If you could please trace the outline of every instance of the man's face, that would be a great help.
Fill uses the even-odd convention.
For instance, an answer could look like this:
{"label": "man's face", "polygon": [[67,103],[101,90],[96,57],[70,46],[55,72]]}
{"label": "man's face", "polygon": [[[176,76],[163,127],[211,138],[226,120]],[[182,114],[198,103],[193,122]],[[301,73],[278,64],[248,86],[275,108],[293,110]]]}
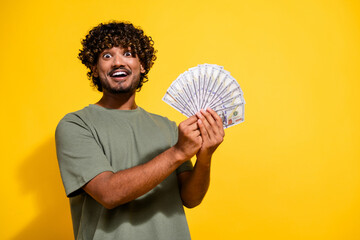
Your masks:
{"label": "man's face", "polygon": [[119,47],[113,47],[113,48],[104,50],[99,56],[97,64],[93,67],[94,76],[99,77],[104,91],[114,94],[127,93],[135,92],[140,80],[140,74],[145,72],[137,56],[133,56],[130,49],[126,49]]}

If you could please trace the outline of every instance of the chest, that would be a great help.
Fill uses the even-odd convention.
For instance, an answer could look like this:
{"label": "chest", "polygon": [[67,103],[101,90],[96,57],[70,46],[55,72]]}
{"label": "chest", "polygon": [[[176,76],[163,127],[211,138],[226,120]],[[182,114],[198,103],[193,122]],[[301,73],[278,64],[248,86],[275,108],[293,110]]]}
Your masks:
{"label": "chest", "polygon": [[110,163],[116,171],[125,169],[142,164],[152,159],[170,147],[174,144],[174,133],[167,126],[148,117],[137,117],[129,118],[109,116],[104,116],[94,123],[93,132],[95,138]]}

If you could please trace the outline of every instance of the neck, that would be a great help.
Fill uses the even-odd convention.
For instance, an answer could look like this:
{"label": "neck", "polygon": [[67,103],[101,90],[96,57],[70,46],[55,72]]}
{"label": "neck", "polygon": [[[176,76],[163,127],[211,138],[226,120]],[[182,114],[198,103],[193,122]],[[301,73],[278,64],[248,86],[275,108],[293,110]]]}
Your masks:
{"label": "neck", "polygon": [[135,102],[135,92],[132,93],[114,94],[109,93],[104,90],[102,98],[95,104],[106,108],[122,110],[132,110],[137,108],[137,106]]}

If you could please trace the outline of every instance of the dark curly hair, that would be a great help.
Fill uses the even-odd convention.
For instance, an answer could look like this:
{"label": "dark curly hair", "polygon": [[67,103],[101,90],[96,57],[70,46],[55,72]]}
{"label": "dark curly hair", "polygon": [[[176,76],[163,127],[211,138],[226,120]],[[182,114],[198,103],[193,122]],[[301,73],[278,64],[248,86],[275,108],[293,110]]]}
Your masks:
{"label": "dark curly hair", "polygon": [[144,82],[148,82],[148,73],[153,64],[156,59],[156,51],[153,46],[154,42],[150,36],[146,36],[141,28],[135,27],[130,22],[122,22],[112,21],[108,23],[102,23],[92,29],[81,42],[83,47],[80,51],[78,57],[89,70],[87,74],[89,80],[92,80],[93,86],[97,88],[98,91],[102,92],[102,86],[99,77],[94,77],[92,69],[97,63],[100,53],[107,49],[114,47],[130,48],[134,56],[138,56],[141,64],[145,71],[146,72],[140,74],[140,80],[137,89],[139,92]]}

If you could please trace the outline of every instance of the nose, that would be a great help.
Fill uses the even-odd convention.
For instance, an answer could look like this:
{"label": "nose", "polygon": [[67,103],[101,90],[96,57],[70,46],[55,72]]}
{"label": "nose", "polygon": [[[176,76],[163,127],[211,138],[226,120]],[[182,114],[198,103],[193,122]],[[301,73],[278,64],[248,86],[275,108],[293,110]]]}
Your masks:
{"label": "nose", "polygon": [[113,67],[120,67],[125,65],[124,60],[122,56],[122,55],[117,54],[113,57],[113,61],[112,63]]}

